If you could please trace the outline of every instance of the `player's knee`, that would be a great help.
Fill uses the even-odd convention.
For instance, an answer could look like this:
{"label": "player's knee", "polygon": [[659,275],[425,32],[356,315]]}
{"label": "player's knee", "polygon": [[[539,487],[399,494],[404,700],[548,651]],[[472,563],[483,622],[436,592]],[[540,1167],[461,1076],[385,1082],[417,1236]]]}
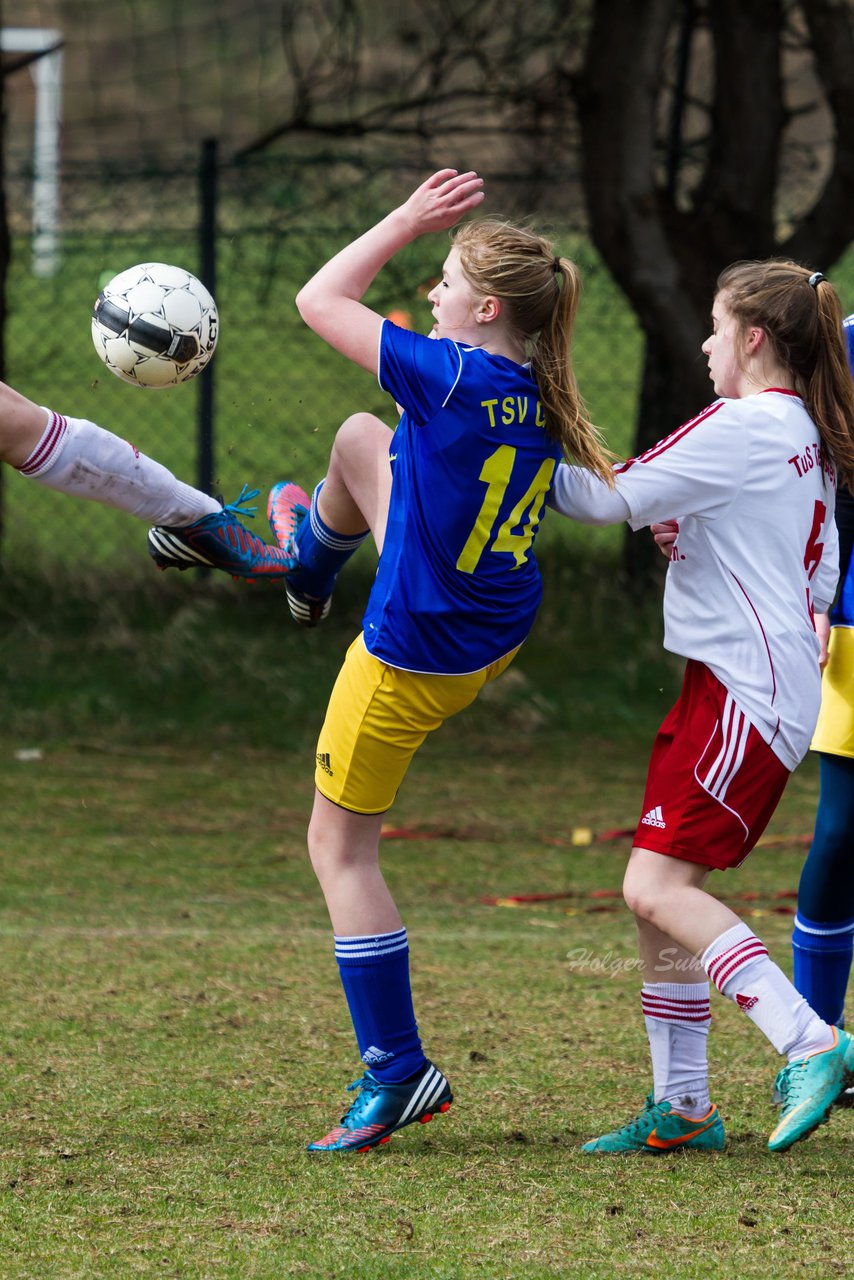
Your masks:
{"label": "player's knee", "polygon": [[385,426],[373,415],[366,412],[358,412],[345,419],[336,433],[332,451],[333,459],[349,457],[353,452],[358,452],[370,446],[378,433],[377,428]]}
{"label": "player's knee", "polygon": [[636,918],[651,923],[655,922],[654,918],[659,899],[654,885],[650,878],[630,864],[626,872],[623,883],[623,895],[626,905]]}
{"label": "player's knee", "polygon": [[318,879],[322,881],[326,877],[334,874],[340,860],[341,848],[340,843],[331,838],[329,833],[322,824],[313,819],[309,826],[307,841],[309,857],[313,869]]}
{"label": "player's knee", "polygon": [[323,884],[331,881],[361,861],[361,850],[325,824],[322,820],[312,819],[309,826],[307,843],[310,861],[318,881]]}

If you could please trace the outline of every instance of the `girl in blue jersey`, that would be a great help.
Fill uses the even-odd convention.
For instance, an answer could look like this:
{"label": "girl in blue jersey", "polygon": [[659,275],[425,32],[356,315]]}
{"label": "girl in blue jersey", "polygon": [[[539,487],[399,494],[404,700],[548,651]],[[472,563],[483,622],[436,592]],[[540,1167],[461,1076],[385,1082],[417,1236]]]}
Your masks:
{"label": "girl in blue jersey", "polygon": [[467,222],[456,234],[439,282],[429,295],[435,325],[429,338],[398,327],[363,305],[361,298],[385,262],[422,234],[449,229],[484,200],[481,178],[446,168],[418,187],[407,201],[321,268],[296,297],[301,316],[320,336],[355,363],[373,372],[403,411],[395,432],[369,413],[351,416],[337,433],[326,477],[310,499],[292,482],[276,486],[270,497],[271,527],[297,563],[287,580],[291,611],[309,626],[325,615],[336,572],[370,531],[381,555],[361,635],[352,643],[334,688],[318,743],[309,850],[331,916],[338,964],[363,1063],[357,1098],[343,1119],[309,1151],[361,1150],[386,1141],[394,1130],[448,1108],[452,1095],[447,1079],[423,1054],[411,1003],[407,934],[379,866],[379,830],[414,753],[429,732],[474,700],[481,688],[508,666],[532,626],[542,588],[532,548],[558,459],[570,456],[611,482],[610,460],[584,410],[571,369],[570,344],[580,291],[577,268],[532,231],[493,221]]}
{"label": "girl in blue jersey", "polygon": [[[854,735],[854,495],[844,487],[837,494],[836,517],[840,542],[840,583],[832,614],[816,620],[828,642],[828,659],[823,673],[821,710],[811,748],[820,754],[820,793],[813,842],[800,877],[797,911],[792,938],[795,986],[826,1021],[843,1027],[846,994],[854,951]],[[843,322],[851,368],[854,373],[854,314]]]}

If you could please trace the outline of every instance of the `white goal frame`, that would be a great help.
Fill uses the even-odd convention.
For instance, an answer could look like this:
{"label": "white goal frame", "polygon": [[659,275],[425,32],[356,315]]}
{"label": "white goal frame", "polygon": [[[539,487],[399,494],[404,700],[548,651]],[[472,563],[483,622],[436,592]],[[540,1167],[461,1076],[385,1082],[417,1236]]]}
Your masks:
{"label": "white goal frame", "polygon": [[0,33],[0,50],[6,52],[42,54],[29,67],[35,86],[35,108],[33,152],[32,231],[32,273],[38,277],[49,277],[55,274],[59,261],[59,177],[63,82],[63,35],[60,30],[47,28],[1,28]]}

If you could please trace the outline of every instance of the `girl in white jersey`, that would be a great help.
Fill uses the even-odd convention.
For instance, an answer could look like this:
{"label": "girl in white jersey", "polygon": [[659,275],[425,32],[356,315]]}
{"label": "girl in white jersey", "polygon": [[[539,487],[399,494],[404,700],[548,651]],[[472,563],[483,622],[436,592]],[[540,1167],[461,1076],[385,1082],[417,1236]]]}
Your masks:
{"label": "girl in white jersey", "polygon": [[653,745],[642,810],[624,883],[624,896],[636,919],[644,978],[641,998],[652,1056],[653,1088],[639,1117],[584,1146],[584,1152],[661,1152],[678,1148],[715,1150],[724,1147],[723,1123],[709,1096],[706,1042],[710,1021],[710,980],[758,1026],[787,1061],[775,1081],[782,1114],[768,1141],[769,1150],[784,1150],[824,1121],[854,1072],[854,1038],[820,1019],[771,959],[762,943],[736,915],[703,888],[710,870],[739,866],[764,831],[792,771],[808,750],[820,700],[819,645],[812,616],[833,601],[838,559],[834,514],[836,475],[854,476],[854,403],[836,292],[823,276],[786,260],[735,264],[720,275],[712,314],[713,331],[702,347],[719,400],[647,452],[615,469],[615,490],[579,467],[559,466],[551,503],[564,514],[591,524],[627,520],[633,529],[678,520],[665,589],[665,647],[687,659],[683,690]]}

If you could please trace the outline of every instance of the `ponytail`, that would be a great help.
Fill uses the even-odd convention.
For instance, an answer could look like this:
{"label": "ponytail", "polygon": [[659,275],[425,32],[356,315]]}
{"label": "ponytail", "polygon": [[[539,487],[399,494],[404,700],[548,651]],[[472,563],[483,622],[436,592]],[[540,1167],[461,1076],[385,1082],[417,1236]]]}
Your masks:
{"label": "ponytail", "polygon": [[613,489],[613,463],[615,456],[606,447],[600,431],[591,423],[578,387],[571,358],[571,344],[581,291],[580,273],[575,263],[565,258],[555,258],[554,280],[558,286],[557,300],[533,343],[532,368],[537,381],[548,430],[561,444],[567,459],[595,472]]}
{"label": "ponytail", "polygon": [[561,445],[565,458],[595,472],[612,488],[614,484],[612,466],[615,456],[608,451],[598,429],[591,423],[577,385],[572,362],[571,343],[581,290],[581,279],[577,266],[569,259],[555,256],[550,242],[532,231],[507,223],[485,219],[462,224],[455,232],[452,243],[459,249],[462,268],[475,290],[483,295],[493,295],[502,301],[508,321],[529,354],[544,413],[546,434]]}
{"label": "ponytail", "polygon": [[842,308],[834,286],[819,272],[814,272],[790,260],[773,260],[736,263],[724,270],[717,280],[717,291],[726,295],[727,306],[742,330],[754,326],[764,329],[778,362],[791,373],[796,388],[819,431],[823,461],[832,464],[850,489],[854,483],[854,385],[842,325]]}

